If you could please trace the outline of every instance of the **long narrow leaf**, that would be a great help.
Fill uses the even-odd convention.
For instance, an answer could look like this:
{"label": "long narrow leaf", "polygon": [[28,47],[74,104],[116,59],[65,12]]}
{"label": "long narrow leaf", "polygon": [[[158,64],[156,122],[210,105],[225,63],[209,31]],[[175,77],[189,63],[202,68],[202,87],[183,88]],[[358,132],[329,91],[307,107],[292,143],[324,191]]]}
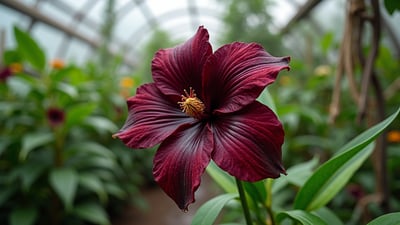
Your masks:
{"label": "long narrow leaf", "polygon": [[391,213],[383,215],[375,219],[367,224],[368,225],[399,225],[400,223],[400,212],[395,212],[397,213]]}
{"label": "long narrow leaf", "polygon": [[54,135],[51,133],[30,133],[22,137],[22,147],[20,152],[19,153],[19,159],[22,161],[26,160],[26,159],[31,151],[36,148],[46,144],[54,140]]}
{"label": "long narrow leaf", "polygon": [[191,225],[212,225],[220,212],[227,202],[239,196],[236,194],[225,194],[216,197],[210,200],[200,207],[200,208],[195,215],[192,221]]}
{"label": "long narrow leaf", "polygon": [[76,171],[70,168],[58,168],[53,170],[52,170],[49,175],[49,179],[50,183],[54,190],[58,195],[63,202],[65,207],[68,210],[72,209],[73,201],[74,200],[78,184],[78,175]]}
{"label": "long narrow leaf", "polygon": [[38,212],[36,208],[28,207],[30,208],[17,208],[12,211],[9,218],[10,225],[30,225],[35,224],[35,222],[38,216]]}
{"label": "long narrow leaf", "polygon": [[322,219],[328,224],[340,225],[344,225],[344,224],[336,214],[330,209],[326,207],[323,207],[317,210],[312,212],[314,214],[318,216]]}
{"label": "long narrow leaf", "polygon": [[207,172],[212,178],[225,192],[230,193],[237,193],[235,181],[233,177],[229,175],[221,169],[220,169],[212,160],[206,170]]}
{"label": "long narrow leaf", "polygon": [[277,216],[278,221],[281,221],[285,219],[286,218],[290,218],[298,222],[303,225],[328,225],[319,217],[308,212],[301,210],[293,210],[291,211],[287,211],[279,213]]}
{"label": "long narrow leaf", "polygon": [[322,165],[317,170],[306,182],[300,190],[296,197],[293,208],[311,211],[320,208],[330,201],[343,187],[355,172],[362,164],[371,153],[373,149],[371,144],[382,131],[393,122],[394,119],[398,116],[400,109],[385,120],[364,132],[351,141],[340,150],[340,153]]}
{"label": "long narrow leaf", "polygon": [[265,204],[267,196],[265,183],[266,181],[264,180],[260,180],[262,181],[254,182],[243,182],[244,186],[244,188],[251,198],[256,205],[258,203]]}
{"label": "long narrow leaf", "polygon": [[14,33],[16,41],[18,45],[18,50],[20,53],[24,58],[26,60],[34,67],[40,71],[41,71],[45,68],[46,64],[46,57],[44,52],[39,46],[35,40],[27,33],[23,31],[17,27],[14,27]]}
{"label": "long narrow leaf", "polygon": [[107,214],[102,206],[98,204],[93,202],[88,202],[90,203],[85,203],[75,206],[73,212],[74,214],[87,221],[89,221],[95,224],[102,225],[107,225],[111,224],[110,222]]}

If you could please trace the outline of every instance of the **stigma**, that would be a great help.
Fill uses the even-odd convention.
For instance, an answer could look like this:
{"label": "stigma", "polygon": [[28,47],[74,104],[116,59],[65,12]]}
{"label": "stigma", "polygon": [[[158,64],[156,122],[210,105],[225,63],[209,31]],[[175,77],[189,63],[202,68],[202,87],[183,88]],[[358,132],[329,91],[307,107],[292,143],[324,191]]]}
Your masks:
{"label": "stigma", "polygon": [[196,94],[193,88],[191,86],[188,93],[185,88],[184,92],[185,94],[186,95],[181,95],[181,101],[179,102],[178,103],[181,108],[183,112],[190,116],[195,118],[200,119],[204,113],[205,108],[204,104],[200,99],[196,97]]}

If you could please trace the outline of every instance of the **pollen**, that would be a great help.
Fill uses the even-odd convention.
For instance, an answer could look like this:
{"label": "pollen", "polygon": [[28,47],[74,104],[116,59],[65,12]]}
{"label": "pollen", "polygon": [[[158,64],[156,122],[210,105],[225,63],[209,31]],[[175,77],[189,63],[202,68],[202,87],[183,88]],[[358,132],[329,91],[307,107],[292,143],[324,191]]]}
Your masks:
{"label": "pollen", "polygon": [[181,102],[178,102],[178,103],[182,110],[182,112],[184,112],[188,115],[195,118],[200,119],[202,116],[204,112],[205,107],[202,101],[198,98],[197,97],[195,91],[190,86],[189,93],[185,89],[184,91],[185,95],[182,95]]}

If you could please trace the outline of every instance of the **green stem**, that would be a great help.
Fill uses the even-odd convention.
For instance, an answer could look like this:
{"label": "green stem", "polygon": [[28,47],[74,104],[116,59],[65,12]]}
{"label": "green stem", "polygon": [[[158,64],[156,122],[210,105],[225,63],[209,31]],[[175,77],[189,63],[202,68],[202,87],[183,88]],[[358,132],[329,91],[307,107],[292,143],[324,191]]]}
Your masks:
{"label": "green stem", "polygon": [[55,150],[54,157],[54,163],[56,167],[60,167],[63,165],[64,161],[63,157],[63,153],[64,137],[63,130],[59,128],[55,128],[54,131],[55,135],[54,152]]}
{"label": "green stem", "polygon": [[276,225],[274,215],[272,209],[272,186],[273,180],[271,179],[267,179],[266,182],[266,190],[267,194],[266,207],[267,211],[270,216],[270,219],[271,225]]}
{"label": "green stem", "polygon": [[252,223],[249,209],[245,194],[242,182],[239,179],[235,178],[236,180],[236,182],[241,203],[243,210],[246,222],[247,225],[252,225]]}

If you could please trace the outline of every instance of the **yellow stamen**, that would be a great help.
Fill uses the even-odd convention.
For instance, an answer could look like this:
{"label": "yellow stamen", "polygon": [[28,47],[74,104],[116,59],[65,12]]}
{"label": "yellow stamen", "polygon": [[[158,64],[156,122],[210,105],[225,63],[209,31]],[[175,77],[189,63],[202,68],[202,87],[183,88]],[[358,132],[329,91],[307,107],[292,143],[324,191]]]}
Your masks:
{"label": "yellow stamen", "polygon": [[182,110],[182,112],[184,112],[188,115],[195,118],[200,119],[202,116],[204,112],[205,107],[203,103],[200,99],[196,97],[195,91],[190,86],[189,93],[185,90],[184,91],[185,95],[180,96],[182,97],[181,102],[178,102],[178,103]]}

